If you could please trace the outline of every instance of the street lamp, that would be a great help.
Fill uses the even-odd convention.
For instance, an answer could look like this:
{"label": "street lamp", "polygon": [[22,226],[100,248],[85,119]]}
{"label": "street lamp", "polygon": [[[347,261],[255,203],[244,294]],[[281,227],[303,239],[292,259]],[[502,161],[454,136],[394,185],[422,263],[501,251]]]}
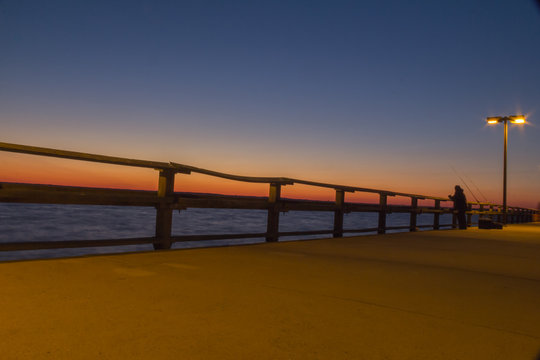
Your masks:
{"label": "street lamp", "polygon": [[507,225],[507,146],[508,126],[508,122],[516,124],[525,124],[525,115],[511,115],[513,116],[495,117],[487,117],[486,120],[488,124],[504,123],[504,157],[503,180],[503,223]]}

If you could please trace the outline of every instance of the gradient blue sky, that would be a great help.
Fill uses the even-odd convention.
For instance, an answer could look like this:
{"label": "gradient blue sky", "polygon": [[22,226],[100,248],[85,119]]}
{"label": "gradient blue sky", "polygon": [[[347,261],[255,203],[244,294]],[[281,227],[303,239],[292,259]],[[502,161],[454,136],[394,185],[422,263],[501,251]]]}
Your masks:
{"label": "gradient blue sky", "polygon": [[[58,1],[0,0],[0,141],[154,160],[169,160],[238,174],[284,176],[417,193],[446,196],[459,181],[451,166],[480,189],[489,201],[501,203],[503,126],[486,127],[484,117],[522,112],[529,115],[529,123],[524,129],[512,128],[509,135],[509,203],[534,207],[540,200],[540,108],[540,11],[533,0],[463,1]],[[31,165],[36,158],[0,153],[5,165],[0,172],[0,181],[14,172],[14,164],[23,161]]]}

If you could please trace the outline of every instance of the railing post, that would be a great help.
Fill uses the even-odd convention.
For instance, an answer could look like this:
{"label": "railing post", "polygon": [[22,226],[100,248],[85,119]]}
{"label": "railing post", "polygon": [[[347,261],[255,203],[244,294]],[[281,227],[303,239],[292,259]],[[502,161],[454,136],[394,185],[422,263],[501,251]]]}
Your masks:
{"label": "railing post", "polygon": [[436,212],[434,214],[434,218],[433,229],[435,230],[439,230],[440,228],[440,216],[441,202],[440,200],[435,200],[435,208]]}
{"label": "railing post", "polygon": [[472,210],[472,204],[468,204],[467,207],[467,225],[469,228],[472,224],[472,214],[470,213]]}
{"label": "railing post", "polygon": [[484,214],[484,206],[485,205],[481,204],[479,206],[479,213],[478,217],[480,218],[482,216],[483,218]]}
{"label": "railing post", "polygon": [[413,232],[417,230],[416,225],[417,227],[417,217],[418,199],[415,197],[411,197],[411,202],[410,221],[410,226],[409,231]]}
{"label": "railing post", "polygon": [[344,190],[340,189],[336,189],[335,202],[335,206],[336,208],[334,212],[334,225],[333,236],[334,238],[343,236],[343,231],[344,209],[344,194],[345,196]]}
{"label": "railing post", "polygon": [[156,241],[153,245],[155,250],[162,249],[170,249],[171,247],[172,213],[173,215],[172,200],[172,196],[174,193],[174,183],[175,171],[173,170],[164,169],[159,171],[158,193],[158,197],[160,201],[157,206],[156,223],[155,236],[156,234]]}
{"label": "railing post", "polygon": [[386,225],[387,203],[387,194],[381,193],[380,194],[379,212],[378,221],[378,234],[385,234],[386,229]]}
{"label": "railing post", "polygon": [[514,212],[514,208],[510,207],[507,207],[507,223],[511,223],[511,224],[515,222]]}
{"label": "railing post", "polygon": [[278,236],[279,228],[279,205],[281,194],[281,184],[277,183],[271,183],[269,189],[268,206],[267,229],[266,242],[274,242],[278,241],[279,235]]}

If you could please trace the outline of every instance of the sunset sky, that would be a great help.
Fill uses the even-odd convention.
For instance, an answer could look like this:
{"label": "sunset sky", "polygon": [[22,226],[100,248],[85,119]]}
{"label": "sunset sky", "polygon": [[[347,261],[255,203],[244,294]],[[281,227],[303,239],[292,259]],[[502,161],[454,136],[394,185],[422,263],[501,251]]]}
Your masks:
{"label": "sunset sky", "polygon": [[[154,1],[0,0],[0,142],[13,143],[149,160],[171,161],[238,175],[277,176],[446,197],[463,178],[474,194],[466,188],[467,199],[502,203],[503,126],[486,126],[485,117],[523,113],[529,116],[526,126],[510,125],[508,161],[508,204],[536,208],[540,200],[540,9],[533,0],[425,1],[257,1]],[[0,181],[143,189],[157,188],[156,171],[0,152]],[[267,186],[214,180],[203,175],[177,175],[176,190],[264,196]],[[295,186],[286,188],[284,195],[292,197],[333,198],[332,191]]]}

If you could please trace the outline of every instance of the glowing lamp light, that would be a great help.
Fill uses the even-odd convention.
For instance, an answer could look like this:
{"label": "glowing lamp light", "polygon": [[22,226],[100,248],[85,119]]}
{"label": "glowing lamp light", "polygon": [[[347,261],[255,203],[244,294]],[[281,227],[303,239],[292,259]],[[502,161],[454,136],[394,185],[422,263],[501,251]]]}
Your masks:
{"label": "glowing lamp light", "polygon": [[523,124],[527,121],[525,121],[525,116],[523,115],[511,115],[513,116],[495,117],[487,117],[486,120],[488,124],[495,124],[503,122],[505,123],[509,121],[512,123],[517,124]]}

